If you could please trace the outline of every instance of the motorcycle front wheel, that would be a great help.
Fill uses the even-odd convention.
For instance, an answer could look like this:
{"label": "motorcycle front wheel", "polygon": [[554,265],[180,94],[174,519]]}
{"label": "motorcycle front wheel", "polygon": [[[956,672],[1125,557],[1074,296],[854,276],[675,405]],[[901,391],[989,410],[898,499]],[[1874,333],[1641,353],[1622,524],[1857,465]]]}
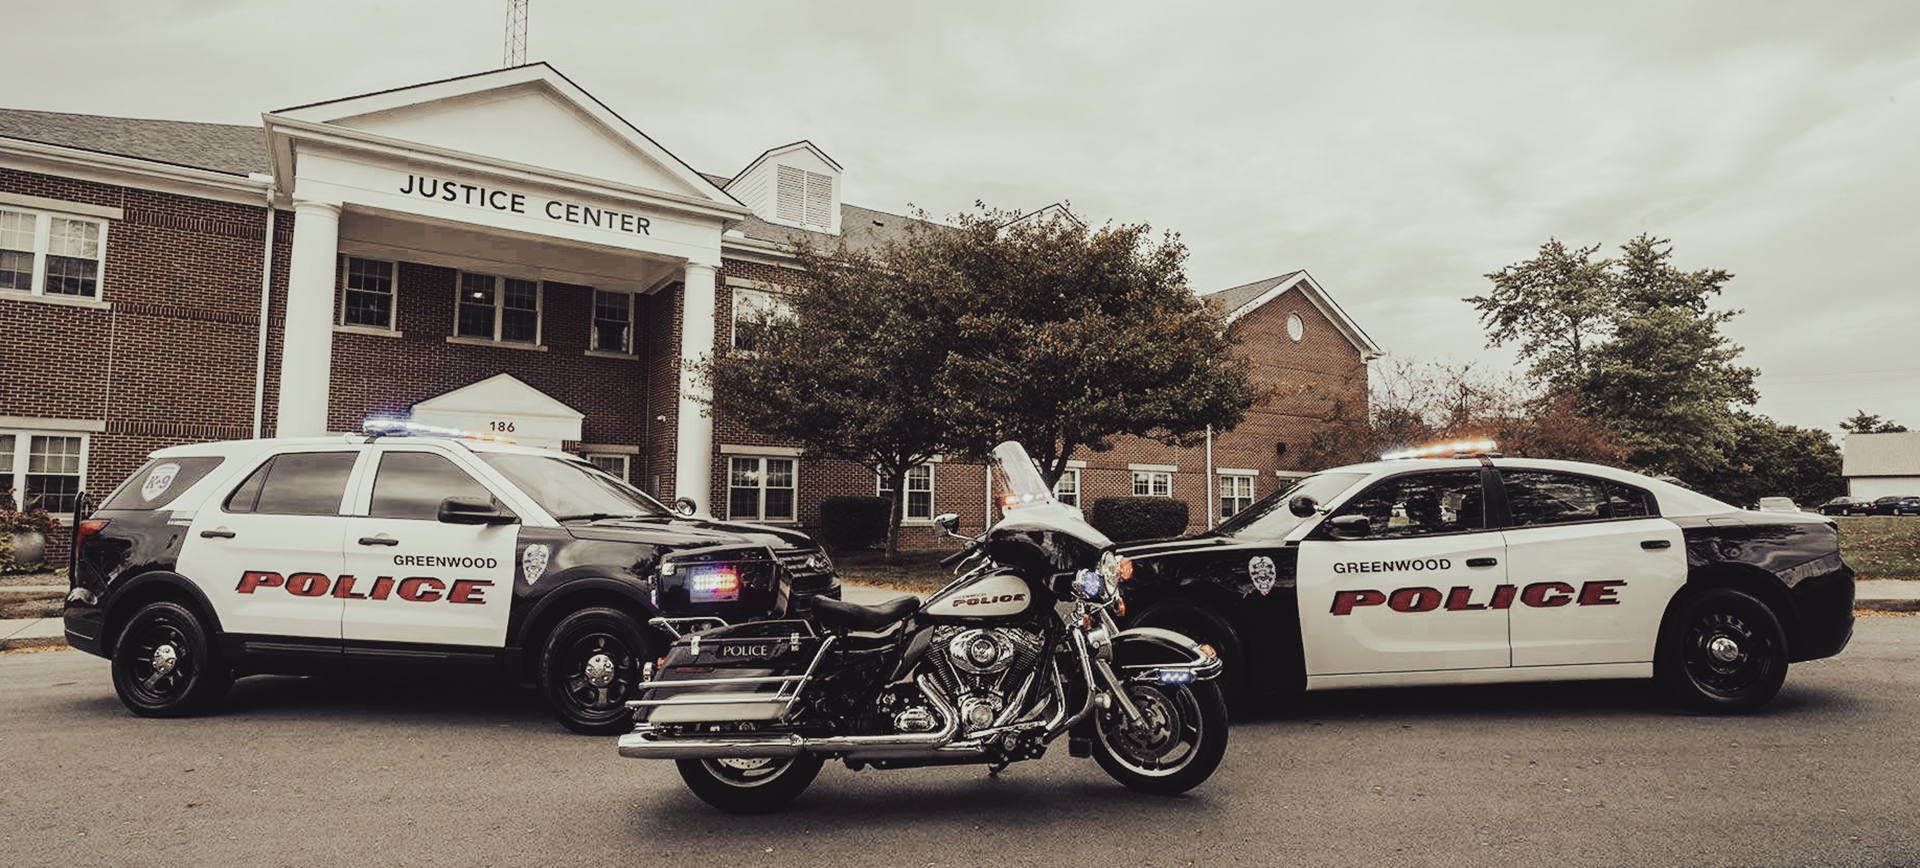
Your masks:
{"label": "motorcycle front wheel", "polygon": [[824,762],[819,756],[804,753],[793,757],[781,758],[682,759],[675,762],[682,779],[696,795],[713,807],[732,814],[758,814],[776,810],[800,795],[813,782]]}
{"label": "motorcycle front wheel", "polygon": [[1228,731],[1228,711],[1218,685],[1210,681],[1185,685],[1131,684],[1124,688],[1143,718],[1139,724],[1132,724],[1118,703],[1100,713],[1095,723],[1094,756],[1103,769],[1118,782],[1132,790],[1160,795],[1182,794],[1205,781],[1219,765],[1225,753]]}

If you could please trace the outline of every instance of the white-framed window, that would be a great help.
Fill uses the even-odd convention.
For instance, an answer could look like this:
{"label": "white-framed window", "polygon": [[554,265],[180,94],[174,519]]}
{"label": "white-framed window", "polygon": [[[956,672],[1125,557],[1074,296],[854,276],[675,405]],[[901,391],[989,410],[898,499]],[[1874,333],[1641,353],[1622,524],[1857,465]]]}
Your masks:
{"label": "white-framed window", "polygon": [[754,318],[763,312],[777,316],[788,313],[790,309],[787,299],[783,296],[769,291],[736,286],[732,288],[732,345],[734,349],[750,353],[754,350],[749,341],[743,339],[740,328],[741,323]]}
{"label": "white-framed window", "polygon": [[100,283],[107,241],[107,223],[103,220],[9,206],[0,208],[0,291],[22,292],[41,297],[100,299]]}
{"label": "white-framed window", "polygon": [[[904,521],[931,521],[934,515],[934,473],[932,464],[923,464],[908,470],[904,480],[906,490],[904,498],[899,498],[902,506],[902,517]],[[883,497],[893,497],[893,492],[886,479],[876,474],[876,495]]]}
{"label": "white-framed window", "polygon": [[1167,471],[1149,470],[1133,470],[1133,495],[1145,497],[1171,497],[1173,474]]}
{"label": "white-framed window", "polygon": [[796,518],[797,460],[790,458],[736,456],[729,458],[728,517],[735,520],[770,521],[791,521]]}
{"label": "white-framed window", "polygon": [[585,454],[585,459],[598,468],[623,481],[629,481],[628,469],[629,463],[628,456],[615,454]]}
{"label": "white-framed window", "polygon": [[1245,475],[1221,475],[1219,479],[1220,517],[1225,518],[1235,514],[1251,505],[1254,491],[1254,477]]}
{"label": "white-framed window", "polygon": [[392,262],[349,257],[345,272],[340,321],[341,325],[387,330],[394,330],[395,305],[396,265]]}
{"label": "white-framed window", "polygon": [[0,490],[11,489],[14,497],[12,506],[17,509],[40,507],[65,523],[75,507],[84,483],[87,436],[80,434],[15,431],[0,431]]}
{"label": "white-framed window", "polygon": [[634,297],[631,293],[609,292],[596,289],[593,293],[593,316],[590,349],[594,351],[629,355],[634,353],[634,315],[636,306]]}
{"label": "white-framed window", "polygon": [[1053,487],[1053,493],[1056,499],[1061,503],[1073,506],[1079,506],[1080,481],[1079,470],[1074,468],[1070,468],[1064,471]]}
{"label": "white-framed window", "polygon": [[466,272],[458,274],[458,300],[455,329],[455,337],[496,342],[538,345],[540,337],[541,287],[537,281]]}

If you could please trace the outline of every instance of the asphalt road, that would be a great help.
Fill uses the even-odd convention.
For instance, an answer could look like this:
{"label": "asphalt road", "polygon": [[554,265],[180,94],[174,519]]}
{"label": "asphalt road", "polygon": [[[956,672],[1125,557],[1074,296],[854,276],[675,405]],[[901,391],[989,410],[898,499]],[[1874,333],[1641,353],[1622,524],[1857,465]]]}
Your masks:
{"label": "asphalt road", "polygon": [[832,764],[789,813],[743,819],[715,813],[684,790],[670,764],[618,759],[612,739],[571,736],[552,723],[531,694],[505,688],[252,677],[239,682],[218,716],[178,722],[130,717],[113,697],[106,662],[72,651],[0,654],[0,865],[411,865],[908,866],[993,865],[1100,866],[1272,865],[1359,866],[1907,866],[1920,864],[1920,665],[1920,616],[1861,619],[1853,645],[1839,658],[1794,666],[1782,697],[1757,716],[1721,719],[1680,714],[1636,682],[1327,693],[1238,716],[1227,762],[1210,782],[1183,798],[1132,795],[1063,749],[993,777],[978,767],[854,773]]}

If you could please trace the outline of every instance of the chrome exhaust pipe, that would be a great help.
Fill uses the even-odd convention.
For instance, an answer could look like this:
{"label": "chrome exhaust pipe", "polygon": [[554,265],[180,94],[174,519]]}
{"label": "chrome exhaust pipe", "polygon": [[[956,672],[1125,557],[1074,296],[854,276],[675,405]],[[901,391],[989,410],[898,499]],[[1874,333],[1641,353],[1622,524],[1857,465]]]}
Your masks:
{"label": "chrome exhaust pipe", "polygon": [[624,758],[653,759],[787,758],[807,753],[865,759],[903,757],[931,753],[951,744],[959,729],[957,713],[933,687],[928,676],[922,675],[915,682],[946,723],[936,732],[877,736],[836,736],[809,738],[794,734],[744,733],[738,735],[710,734],[687,738],[665,738],[658,727],[643,724],[633,732],[619,737],[618,754]]}

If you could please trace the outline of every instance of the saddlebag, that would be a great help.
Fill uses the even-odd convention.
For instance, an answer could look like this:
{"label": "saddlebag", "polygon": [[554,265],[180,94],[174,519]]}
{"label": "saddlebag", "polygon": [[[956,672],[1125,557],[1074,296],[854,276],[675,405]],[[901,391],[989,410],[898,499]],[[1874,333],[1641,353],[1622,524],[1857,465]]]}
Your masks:
{"label": "saddlebag", "polygon": [[686,723],[732,721],[773,721],[782,719],[792,710],[833,642],[816,635],[811,621],[777,620],[744,623],[678,637],[650,679],[641,684],[639,698],[629,702],[636,723]]}

